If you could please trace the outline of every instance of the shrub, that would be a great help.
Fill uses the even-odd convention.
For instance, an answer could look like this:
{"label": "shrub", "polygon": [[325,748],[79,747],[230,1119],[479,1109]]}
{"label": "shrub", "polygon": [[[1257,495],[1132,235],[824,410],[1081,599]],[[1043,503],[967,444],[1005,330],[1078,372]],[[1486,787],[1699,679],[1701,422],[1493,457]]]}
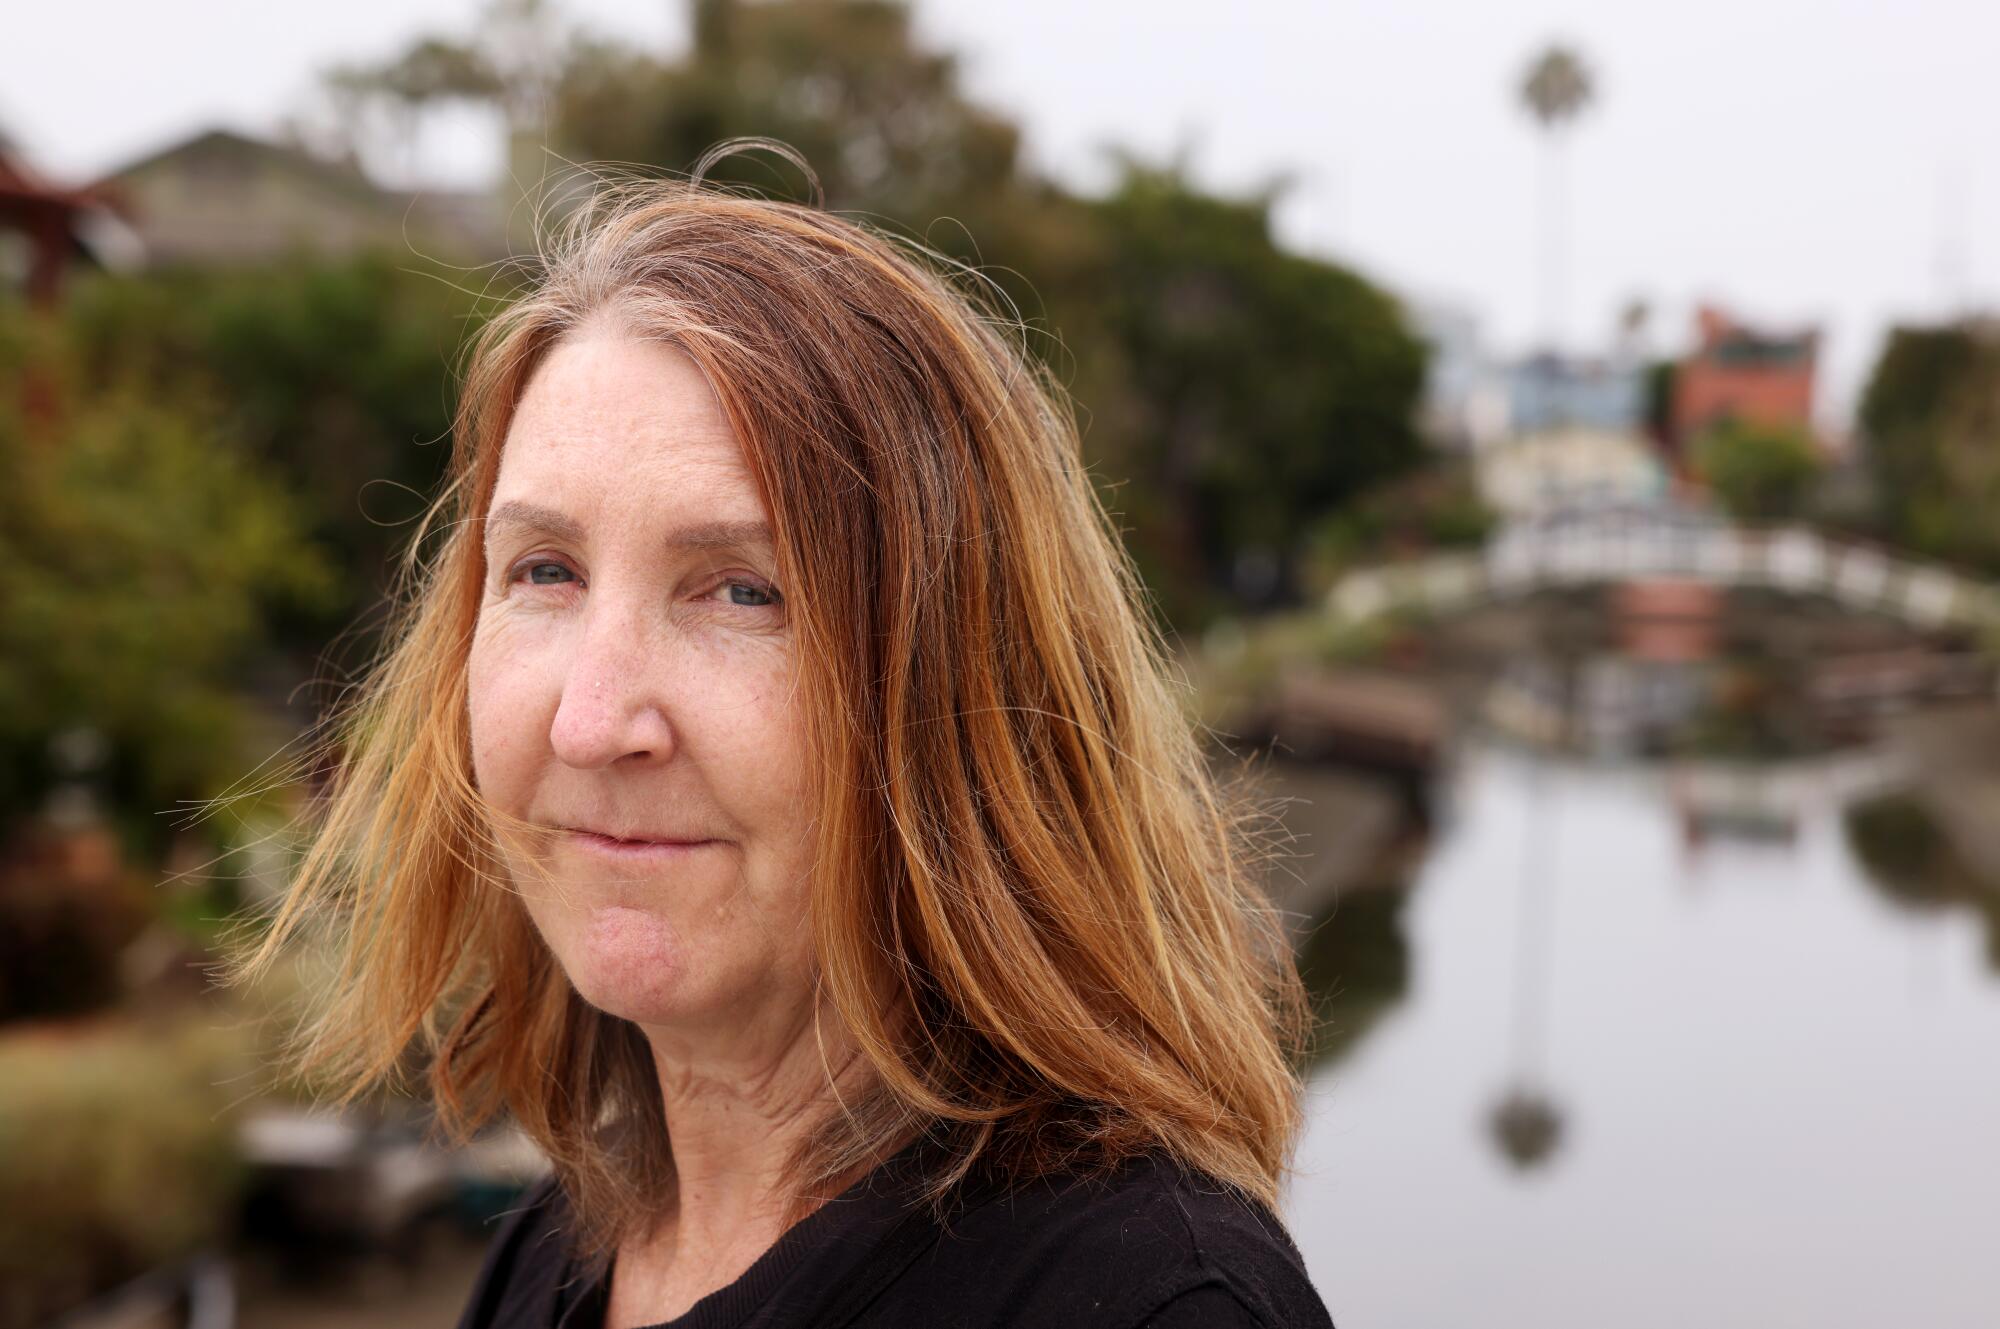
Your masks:
{"label": "shrub", "polygon": [[1770,522],[1796,517],[1823,464],[1812,439],[1800,429],[1731,423],[1721,425],[1696,441],[1694,452],[1697,469],[1724,508],[1737,519],[1748,522]]}
{"label": "shrub", "polygon": [[243,1175],[235,1149],[230,1104],[242,1095],[234,1080],[244,1068],[238,1034],[206,1025],[157,1026],[106,1023],[22,1028],[0,1040],[0,1290],[0,1329],[29,1325],[152,1266],[182,1257],[222,1238],[230,1224]]}

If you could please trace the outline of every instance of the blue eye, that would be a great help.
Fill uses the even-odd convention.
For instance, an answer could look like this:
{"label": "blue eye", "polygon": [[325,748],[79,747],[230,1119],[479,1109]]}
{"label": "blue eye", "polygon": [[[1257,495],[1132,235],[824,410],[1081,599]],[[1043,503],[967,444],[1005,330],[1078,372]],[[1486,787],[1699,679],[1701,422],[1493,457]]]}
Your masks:
{"label": "blue eye", "polygon": [[530,565],[527,569],[528,577],[532,584],[561,584],[558,582],[537,575],[547,571],[552,571],[557,574],[568,575],[570,571],[561,564],[548,562],[541,562]]}
{"label": "blue eye", "polygon": [[[739,581],[731,581],[726,584],[731,594],[731,603],[741,607],[771,607],[782,599],[774,589],[755,583]],[[738,591],[747,592],[752,596],[763,598],[742,599],[737,596]]]}

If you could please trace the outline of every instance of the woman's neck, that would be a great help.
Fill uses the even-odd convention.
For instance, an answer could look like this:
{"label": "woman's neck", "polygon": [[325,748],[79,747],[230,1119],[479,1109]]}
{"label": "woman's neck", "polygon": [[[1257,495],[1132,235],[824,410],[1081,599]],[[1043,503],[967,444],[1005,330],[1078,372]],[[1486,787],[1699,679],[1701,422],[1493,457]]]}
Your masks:
{"label": "woman's neck", "polygon": [[[800,1179],[788,1166],[810,1132],[838,1105],[832,1079],[843,1096],[853,1093],[866,1063],[838,1020],[822,1009],[816,1022],[810,1008],[781,1017],[742,1021],[729,1031],[704,1030],[698,1038],[673,1030],[646,1028],[659,1080],[674,1168],[674,1193],[661,1197],[659,1216],[651,1230],[621,1243],[613,1264],[606,1329],[654,1324],[680,1313],[709,1293],[734,1281],[783,1235],[793,1214]],[[828,1189],[833,1193],[867,1173],[865,1166]]]}

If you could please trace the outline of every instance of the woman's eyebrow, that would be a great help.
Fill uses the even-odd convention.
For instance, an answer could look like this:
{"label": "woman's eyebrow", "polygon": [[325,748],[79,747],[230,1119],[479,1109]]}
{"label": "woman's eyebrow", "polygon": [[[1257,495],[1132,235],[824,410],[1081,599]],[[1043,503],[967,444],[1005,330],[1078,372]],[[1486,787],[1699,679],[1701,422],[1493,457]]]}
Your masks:
{"label": "woman's eyebrow", "polygon": [[[672,530],[665,541],[668,547],[695,550],[772,546],[770,527],[762,520],[751,519],[738,521],[720,520],[695,523]],[[585,531],[580,522],[559,511],[524,500],[511,500],[496,507],[485,521],[486,538],[490,543],[496,528],[517,527],[574,543],[582,543]]]}
{"label": "woman's eyebrow", "polygon": [[510,500],[493,509],[484,521],[484,538],[489,544],[498,531],[512,527],[580,544],[584,534],[581,524],[557,510],[522,500]]}

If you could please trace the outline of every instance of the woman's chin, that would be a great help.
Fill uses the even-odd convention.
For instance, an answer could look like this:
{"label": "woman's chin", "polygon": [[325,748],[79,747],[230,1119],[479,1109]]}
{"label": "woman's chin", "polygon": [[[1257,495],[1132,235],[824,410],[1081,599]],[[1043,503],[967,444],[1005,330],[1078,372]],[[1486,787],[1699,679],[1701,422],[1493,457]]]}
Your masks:
{"label": "woman's chin", "polygon": [[587,1002],[608,1014],[639,1023],[670,1023],[685,1004],[687,950],[677,930],[658,913],[622,906],[605,906],[593,909],[561,960],[572,984]]}

